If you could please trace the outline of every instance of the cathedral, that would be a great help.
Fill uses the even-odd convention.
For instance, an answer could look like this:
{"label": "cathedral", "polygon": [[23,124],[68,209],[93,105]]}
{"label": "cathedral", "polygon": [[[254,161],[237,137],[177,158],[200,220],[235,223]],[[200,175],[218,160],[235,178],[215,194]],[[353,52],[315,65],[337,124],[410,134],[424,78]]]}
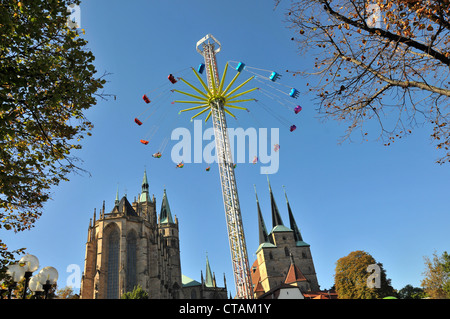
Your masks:
{"label": "cathedral", "polygon": [[218,299],[227,298],[226,286],[222,288],[217,286],[215,277],[211,271],[208,259],[206,265],[206,279],[200,283],[185,276],[181,272],[179,233],[179,225],[176,215],[172,216],[166,191],[164,190],[159,216],[157,217],[155,196],[149,196],[149,186],[146,171],[142,183],[142,190],[137,199],[131,204],[125,195],[120,200],[117,192],[114,207],[110,213],[105,213],[105,202],[97,220],[95,211],[89,225],[86,247],[84,271],[82,276],[80,294],[81,299],[119,299],[124,293],[132,291],[136,286],[142,287],[148,294],[151,299],[201,299],[205,298]]}
{"label": "cathedral", "polygon": [[[159,213],[156,209],[156,200],[154,196],[150,197],[147,175],[144,171],[141,194],[131,204],[125,195],[120,200],[117,192],[113,210],[109,213],[105,213],[105,201],[97,219],[96,210],[89,224],[87,237],[84,270],[81,281],[80,298],[85,299],[119,299],[124,293],[132,291],[137,285],[146,291],[151,299],[227,299],[226,279],[224,275],[224,287],[218,286],[207,256],[205,278],[202,271],[200,282],[183,275],[181,269],[179,233],[179,224],[176,215],[172,216],[166,191],[164,190]],[[272,229],[268,233],[261,211],[260,205],[256,194],[257,214],[259,229],[259,246],[256,251],[257,258],[250,270],[255,298],[315,298],[321,295],[309,244],[305,243],[296,224],[289,202],[286,198],[290,224],[289,228],[284,225],[269,183],[272,219]]]}

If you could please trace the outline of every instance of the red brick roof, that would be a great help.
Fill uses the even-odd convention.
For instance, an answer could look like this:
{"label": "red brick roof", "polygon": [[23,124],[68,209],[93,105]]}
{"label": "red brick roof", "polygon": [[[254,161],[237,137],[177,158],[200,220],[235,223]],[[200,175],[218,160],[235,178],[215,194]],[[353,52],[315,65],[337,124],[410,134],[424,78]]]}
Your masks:
{"label": "red brick roof", "polygon": [[291,264],[284,282],[287,284],[289,284],[302,281],[307,281],[306,277],[305,277],[297,266],[293,263],[291,263]]}

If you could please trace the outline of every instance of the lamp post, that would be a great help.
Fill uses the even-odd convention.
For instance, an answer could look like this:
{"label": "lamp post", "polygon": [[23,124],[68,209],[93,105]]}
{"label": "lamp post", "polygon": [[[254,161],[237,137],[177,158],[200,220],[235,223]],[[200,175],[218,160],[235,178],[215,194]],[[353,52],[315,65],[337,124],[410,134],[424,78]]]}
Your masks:
{"label": "lamp post", "polygon": [[44,293],[44,298],[48,299],[49,290],[51,289],[52,285],[56,284],[58,277],[58,271],[53,267],[48,266],[41,269],[38,274],[32,276],[32,273],[36,271],[39,267],[39,262],[37,257],[28,254],[22,257],[19,262],[8,266],[6,274],[10,276],[12,280],[12,284],[8,288],[8,299],[11,299],[12,292],[18,283],[25,278],[25,284],[22,299],[25,299],[28,288],[38,297]]}
{"label": "lamp post", "polygon": [[39,274],[39,280],[42,285],[43,289],[45,293],[45,299],[48,299],[48,293],[50,289],[53,284],[56,284],[58,278],[58,274],[57,270],[53,267],[49,266],[42,268]]}
{"label": "lamp post", "polygon": [[10,276],[13,282],[8,288],[8,299],[11,299],[12,291],[16,286],[18,282],[19,282],[23,279],[25,274],[25,270],[19,263],[15,263],[8,266],[6,273],[6,274]]}
{"label": "lamp post", "polygon": [[40,296],[43,295],[44,291],[44,290],[40,281],[40,276],[41,275],[37,274],[30,279],[29,285],[29,289],[33,292],[34,296],[33,297],[37,299],[40,299]]}
{"label": "lamp post", "polygon": [[33,272],[37,270],[39,267],[39,262],[38,258],[33,255],[28,254],[24,256],[19,260],[19,265],[21,265],[24,269],[24,274],[25,282],[23,294],[22,299],[25,299],[29,283],[31,277]]}

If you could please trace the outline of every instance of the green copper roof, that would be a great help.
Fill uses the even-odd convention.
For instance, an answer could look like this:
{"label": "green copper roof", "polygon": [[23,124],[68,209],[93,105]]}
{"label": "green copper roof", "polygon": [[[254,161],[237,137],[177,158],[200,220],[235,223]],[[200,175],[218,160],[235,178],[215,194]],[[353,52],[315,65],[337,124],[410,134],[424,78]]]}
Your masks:
{"label": "green copper roof", "polygon": [[271,231],[271,233],[278,232],[292,232],[293,230],[286,227],[287,226],[282,225],[278,225],[274,227]]}
{"label": "green copper roof", "polygon": [[145,169],[142,185],[142,192],[139,197],[139,202],[150,202],[151,200],[149,194],[149,186],[146,171]]}
{"label": "green copper roof", "polygon": [[201,283],[184,275],[182,275],[182,285],[183,287],[200,286],[201,284]]}
{"label": "green copper roof", "polygon": [[161,206],[160,219],[160,223],[169,223],[173,224],[172,214],[171,213],[170,208],[167,197],[166,191],[164,188],[164,193]]}
{"label": "green copper roof", "polygon": [[205,286],[208,287],[213,287],[214,285],[213,278],[209,262],[207,255],[206,258],[206,271]]}
{"label": "green copper roof", "polygon": [[257,250],[256,251],[257,254],[261,249],[266,248],[275,248],[277,247],[273,244],[269,242],[265,242],[265,243],[260,244]]}
{"label": "green copper roof", "polygon": [[297,247],[308,247],[311,246],[307,243],[303,241],[297,241],[296,244]]}

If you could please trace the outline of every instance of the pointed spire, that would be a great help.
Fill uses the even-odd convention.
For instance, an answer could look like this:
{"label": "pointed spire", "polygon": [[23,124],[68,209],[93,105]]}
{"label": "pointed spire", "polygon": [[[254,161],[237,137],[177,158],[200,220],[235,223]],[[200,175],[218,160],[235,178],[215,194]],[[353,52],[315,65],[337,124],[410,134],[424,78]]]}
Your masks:
{"label": "pointed spire", "polygon": [[141,184],[142,191],[139,197],[139,202],[150,202],[149,190],[149,186],[147,176],[146,170],[144,170],[144,174],[143,178],[142,185]]}
{"label": "pointed spire", "polygon": [[269,239],[267,230],[262,215],[258,198],[256,190],[256,186],[254,184],[256,198],[257,206],[258,217],[259,235],[259,244],[261,244],[269,242]]}
{"label": "pointed spire", "polygon": [[148,180],[147,177],[146,170],[144,170],[144,175],[142,185],[142,189],[143,193],[144,191],[148,192],[149,188]]}
{"label": "pointed spire", "polygon": [[269,179],[267,174],[267,178],[269,187],[271,204],[272,214],[272,227],[274,228],[279,225],[282,225],[283,227],[283,223],[278,209],[273,195]]}
{"label": "pointed spire", "polygon": [[160,223],[168,223],[172,224],[174,223],[173,220],[169,204],[166,192],[166,189],[164,189],[164,193],[161,205],[160,219]]}
{"label": "pointed spire", "polygon": [[115,207],[118,207],[119,205],[119,186],[117,186],[117,189],[115,201]]}
{"label": "pointed spire", "polygon": [[211,270],[208,258],[208,256],[206,253],[206,268],[205,285],[207,287],[213,287],[214,285],[214,281]]}
{"label": "pointed spire", "polygon": [[303,240],[300,232],[293,215],[290,205],[285,188],[284,186],[283,186],[285,194],[287,205],[289,217],[290,227],[290,229],[292,229],[294,233],[294,239],[296,242],[298,247],[299,246],[303,246],[308,245]]}

